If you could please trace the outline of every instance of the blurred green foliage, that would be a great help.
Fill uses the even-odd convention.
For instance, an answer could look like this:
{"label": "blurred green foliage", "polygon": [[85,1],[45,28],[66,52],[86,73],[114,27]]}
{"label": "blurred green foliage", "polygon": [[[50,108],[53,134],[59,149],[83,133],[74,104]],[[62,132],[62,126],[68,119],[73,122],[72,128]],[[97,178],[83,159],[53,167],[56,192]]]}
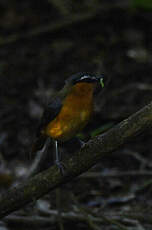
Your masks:
{"label": "blurred green foliage", "polygon": [[135,8],[141,8],[147,10],[152,10],[152,0],[132,0],[132,6]]}
{"label": "blurred green foliage", "polygon": [[100,127],[96,129],[91,132],[91,137],[94,137],[106,131],[111,128],[114,124],[115,123],[110,122],[106,124],[101,126],[102,127]]}

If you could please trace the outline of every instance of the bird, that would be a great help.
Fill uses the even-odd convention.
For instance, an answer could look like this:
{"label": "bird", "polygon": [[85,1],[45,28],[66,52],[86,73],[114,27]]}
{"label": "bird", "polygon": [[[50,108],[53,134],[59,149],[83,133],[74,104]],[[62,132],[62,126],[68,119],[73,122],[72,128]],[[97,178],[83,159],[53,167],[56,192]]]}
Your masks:
{"label": "bird", "polygon": [[94,92],[97,85],[100,84],[102,89],[104,88],[104,81],[105,79],[103,74],[99,75],[89,74],[84,72],[80,72],[71,76],[65,81],[65,85],[47,105],[43,113],[39,126],[37,130],[35,141],[32,147],[32,153],[38,151],[44,147],[47,139],[48,138],[54,141],[55,145],[55,152],[56,158],[55,162],[62,174],[63,170],[64,172],[63,166],[60,160],[58,148],[58,143],[67,141],[71,139],[77,135],[87,124],[91,118],[93,111],[93,106],[95,97]]}

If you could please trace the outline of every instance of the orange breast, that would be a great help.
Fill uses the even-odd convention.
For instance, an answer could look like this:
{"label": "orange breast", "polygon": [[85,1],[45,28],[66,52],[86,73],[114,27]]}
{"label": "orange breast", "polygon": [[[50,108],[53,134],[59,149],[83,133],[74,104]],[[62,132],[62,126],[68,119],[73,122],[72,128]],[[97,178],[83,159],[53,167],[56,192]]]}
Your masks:
{"label": "orange breast", "polygon": [[71,91],[65,99],[62,107],[60,112],[56,118],[48,124],[48,125],[45,132],[46,134],[54,139],[64,141],[69,139],[76,135],[77,133],[81,131],[88,122],[91,116],[93,109],[93,88],[94,88],[93,84],[87,83],[78,83],[74,86],[73,86]]}

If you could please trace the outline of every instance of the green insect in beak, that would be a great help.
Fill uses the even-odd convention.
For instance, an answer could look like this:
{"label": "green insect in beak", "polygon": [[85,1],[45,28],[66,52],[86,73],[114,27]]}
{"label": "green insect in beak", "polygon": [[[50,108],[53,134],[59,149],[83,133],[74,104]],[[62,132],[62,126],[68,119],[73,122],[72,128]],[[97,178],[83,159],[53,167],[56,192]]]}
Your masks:
{"label": "green insect in beak", "polygon": [[100,83],[102,88],[104,88],[104,85],[103,78],[100,78]]}

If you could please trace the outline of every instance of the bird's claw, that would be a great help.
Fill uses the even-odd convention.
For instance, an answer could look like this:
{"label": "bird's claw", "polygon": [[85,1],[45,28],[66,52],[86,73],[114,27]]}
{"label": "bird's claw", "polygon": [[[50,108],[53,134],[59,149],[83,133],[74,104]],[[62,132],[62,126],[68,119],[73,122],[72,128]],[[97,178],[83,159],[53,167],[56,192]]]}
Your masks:
{"label": "bird's claw", "polygon": [[87,143],[79,139],[79,142],[82,149],[86,144]]}
{"label": "bird's claw", "polygon": [[55,163],[58,168],[60,171],[61,175],[65,175],[65,165],[63,164],[64,163],[58,160],[56,160]]}

